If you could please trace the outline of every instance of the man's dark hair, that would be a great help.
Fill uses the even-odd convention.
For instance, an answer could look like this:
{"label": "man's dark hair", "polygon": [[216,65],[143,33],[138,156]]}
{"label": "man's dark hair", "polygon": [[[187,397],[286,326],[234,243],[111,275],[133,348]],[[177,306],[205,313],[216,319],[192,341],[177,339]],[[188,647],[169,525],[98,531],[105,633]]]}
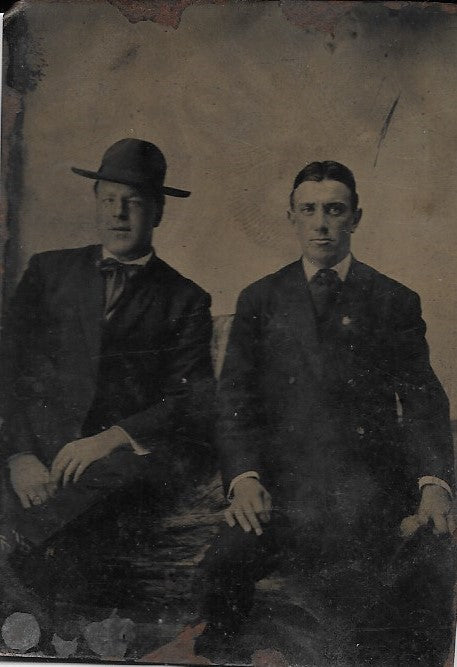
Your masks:
{"label": "man's dark hair", "polygon": [[[154,203],[157,209],[157,222],[156,226],[158,226],[161,221],[163,215],[163,211],[165,203],[165,195],[161,192],[142,191],[142,190],[137,188],[140,195],[145,199],[148,204]],[[94,191],[96,194],[98,190],[99,180],[96,180],[94,184]]]}
{"label": "man's dark hair", "polygon": [[347,186],[351,194],[351,205],[354,212],[357,208],[358,204],[358,195],[356,191],[356,183],[352,172],[349,168],[342,164],[334,161],[326,161],[320,162],[316,161],[305,166],[297,175],[294,181],[292,191],[290,194],[290,206],[292,210],[294,206],[294,192],[303,182],[308,181],[320,182],[324,180],[333,180],[338,181]]}

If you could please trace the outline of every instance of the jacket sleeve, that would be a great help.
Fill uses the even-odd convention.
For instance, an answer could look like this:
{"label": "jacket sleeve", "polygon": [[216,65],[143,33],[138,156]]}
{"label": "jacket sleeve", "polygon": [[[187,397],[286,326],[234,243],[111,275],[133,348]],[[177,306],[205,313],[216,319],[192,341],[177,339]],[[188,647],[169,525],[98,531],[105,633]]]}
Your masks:
{"label": "jacket sleeve", "polygon": [[162,453],[165,458],[170,459],[170,443],[180,447],[185,443],[192,445],[207,445],[211,442],[214,411],[215,382],[211,356],[212,321],[210,311],[210,296],[200,292],[198,298],[194,298],[185,311],[174,323],[173,332],[166,344],[164,355],[168,360],[164,367],[161,382],[161,399],[146,409],[116,423],[120,427],[142,447],[154,453],[157,461],[161,460]]}
{"label": "jacket sleeve", "polygon": [[39,348],[39,331],[42,325],[43,314],[41,305],[42,289],[42,278],[39,266],[39,257],[33,255],[10,303],[3,320],[0,351],[1,387],[1,413],[3,424],[0,438],[3,458],[15,454],[25,452],[34,452],[36,439],[28,423],[27,406],[37,392],[39,380],[34,372],[35,360],[44,354]]}
{"label": "jacket sleeve", "polygon": [[245,472],[254,471],[261,475],[261,455],[263,402],[259,398],[259,342],[260,338],[259,323],[260,308],[256,305],[251,291],[245,290],[240,294],[228,342],[224,363],[219,384],[218,403],[218,418],[216,434],[217,446],[221,463],[223,480],[226,494],[233,478]]}
{"label": "jacket sleeve", "polygon": [[442,479],[453,489],[455,485],[453,442],[450,424],[448,399],[430,364],[428,346],[425,338],[426,326],[421,315],[420,298],[413,292],[408,292],[406,298],[396,303],[392,319],[395,324],[393,335],[395,370],[395,386],[402,408],[402,421],[409,458],[414,474],[417,478],[432,476]]}

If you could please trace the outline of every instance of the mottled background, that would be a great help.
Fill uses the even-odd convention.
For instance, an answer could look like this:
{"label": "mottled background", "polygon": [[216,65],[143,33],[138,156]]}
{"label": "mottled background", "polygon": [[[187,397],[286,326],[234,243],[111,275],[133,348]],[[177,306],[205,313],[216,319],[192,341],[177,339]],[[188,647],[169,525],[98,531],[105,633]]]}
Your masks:
{"label": "mottled background", "polygon": [[3,103],[17,112],[15,133],[10,145],[7,292],[11,290],[32,252],[94,242],[92,182],[72,174],[70,166],[97,169],[104,149],[118,139],[129,136],[153,140],[164,150],[169,162],[168,184],[193,190],[190,200],[169,200],[154,244],[162,257],[213,294],[213,314],[233,312],[237,295],[246,284],[299,256],[286,216],[287,198],[294,175],[308,160],[335,159],[346,163],[356,173],[364,216],[353,243],[356,256],[420,292],[434,364],[452,402],[454,418],[457,414],[456,350],[457,146],[455,104],[457,15],[437,5],[424,9],[424,3],[336,3],[336,14],[319,15],[317,2],[305,21],[298,2],[199,4],[169,16],[174,25],[137,20],[134,11],[127,17],[116,2],[25,2],[20,25],[26,40],[16,40],[10,58],[10,83],[17,88]]}

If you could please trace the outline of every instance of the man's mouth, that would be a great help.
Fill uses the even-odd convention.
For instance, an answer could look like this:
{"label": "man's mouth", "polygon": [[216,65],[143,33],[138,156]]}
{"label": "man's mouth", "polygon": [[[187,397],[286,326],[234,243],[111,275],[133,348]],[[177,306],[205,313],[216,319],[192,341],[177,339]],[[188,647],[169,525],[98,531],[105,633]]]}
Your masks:
{"label": "man's mouth", "polygon": [[333,243],[332,239],[326,238],[319,238],[315,239],[312,239],[311,242],[316,244],[319,245],[326,245],[331,244]]}
{"label": "man's mouth", "polygon": [[130,228],[122,227],[114,227],[109,229],[111,230],[109,231],[120,232],[129,232],[131,231]]}

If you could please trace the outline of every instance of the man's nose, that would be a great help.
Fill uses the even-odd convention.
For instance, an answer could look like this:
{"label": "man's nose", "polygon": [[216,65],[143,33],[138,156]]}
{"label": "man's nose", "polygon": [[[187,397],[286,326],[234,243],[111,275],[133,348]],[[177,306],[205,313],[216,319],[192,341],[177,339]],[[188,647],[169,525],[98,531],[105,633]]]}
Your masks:
{"label": "man's nose", "polygon": [[328,222],[326,213],[323,208],[316,208],[313,218],[314,228],[320,231],[328,231]]}
{"label": "man's nose", "polygon": [[122,200],[119,200],[115,205],[113,213],[113,216],[118,219],[127,219],[128,217],[128,208],[127,203]]}

